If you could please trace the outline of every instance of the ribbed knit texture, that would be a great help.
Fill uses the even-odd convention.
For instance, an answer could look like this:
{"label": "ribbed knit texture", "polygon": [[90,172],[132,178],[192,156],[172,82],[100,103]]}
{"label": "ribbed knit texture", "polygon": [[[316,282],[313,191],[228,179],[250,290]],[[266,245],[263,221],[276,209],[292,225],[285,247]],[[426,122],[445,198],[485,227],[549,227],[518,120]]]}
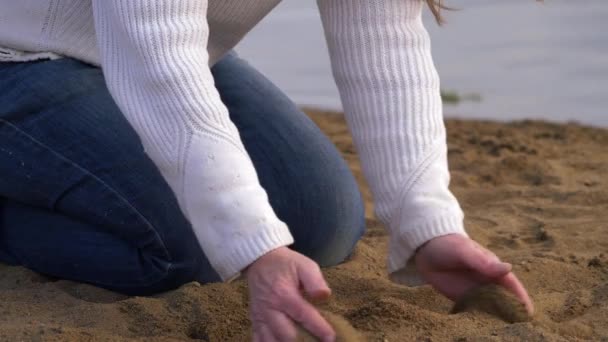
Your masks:
{"label": "ribbed knit texture", "polygon": [[[182,209],[191,222],[202,248],[223,279],[229,279],[261,255],[277,247],[291,244],[293,240],[285,224],[276,217],[258,180],[256,173],[215,87],[209,67],[241,40],[243,36],[277,4],[277,0],[177,0],[168,1],[48,0],[35,5],[9,0],[0,0],[0,45],[15,61],[43,57],[50,53],[74,57],[101,66],[113,97],[141,138],[147,153],[159,168],[176,194]],[[421,283],[410,259],[416,249],[431,238],[451,233],[464,234],[462,210],[448,188],[449,178],[446,146],[438,77],[431,58],[429,37],[421,22],[422,0],[318,0],[334,71],[348,122],[361,158],[363,169],[375,197],[377,215],[385,223],[390,234],[388,265],[392,280],[411,285]],[[17,50],[31,51],[40,55],[23,54]]]}
{"label": "ribbed knit texture", "polygon": [[362,163],[363,170],[375,196],[376,214],[387,226],[390,236],[388,267],[394,279],[411,284],[421,282],[407,262],[418,247],[433,237],[453,233],[464,234],[462,210],[448,188],[449,180],[445,127],[443,122],[439,80],[431,57],[430,38],[422,23],[421,14],[424,3],[420,1],[388,0],[318,0],[329,48],[335,80],[339,88],[348,123],[353,135]]}

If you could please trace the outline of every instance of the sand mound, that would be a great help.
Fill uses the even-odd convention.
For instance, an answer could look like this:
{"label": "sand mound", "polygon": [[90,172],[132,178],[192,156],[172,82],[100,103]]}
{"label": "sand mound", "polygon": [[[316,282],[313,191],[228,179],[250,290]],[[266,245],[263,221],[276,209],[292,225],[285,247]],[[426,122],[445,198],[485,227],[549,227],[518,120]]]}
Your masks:
{"label": "sand mound", "polygon": [[[323,309],[345,318],[368,341],[600,341],[608,336],[608,150],[608,131],[583,127],[572,124],[560,125],[537,122],[502,123],[447,120],[449,157],[452,172],[452,189],[459,199],[466,214],[466,226],[471,236],[514,265],[514,270],[526,285],[535,301],[536,313],[533,320],[513,323],[483,312],[467,302],[465,313],[449,314],[453,304],[428,287],[408,288],[387,281],[384,267],[387,236],[372,214],[371,196],[363,181],[356,154],[342,117],[311,113],[313,117],[339,147],[361,183],[368,211],[368,231],[349,262],[324,272],[335,296]],[[247,289],[243,282],[202,286],[193,282],[171,292],[152,297],[126,297],[86,285],[46,278],[21,268],[0,265],[0,341],[246,341],[250,330],[247,308]]]}
{"label": "sand mound", "polygon": [[[350,323],[343,318],[339,316],[323,310],[320,310],[321,314],[328,322],[334,329],[336,333],[336,342],[363,342],[365,341],[360,335],[352,326]],[[300,327],[298,329],[298,337],[296,342],[317,342],[318,339],[309,334],[309,333]]]}
{"label": "sand mound", "polygon": [[528,321],[532,319],[526,310],[525,305],[516,298],[501,287],[494,285],[485,285],[473,289],[467,293],[454,304],[451,313],[455,314],[467,311],[479,311],[484,312],[499,318],[509,323],[524,322]]}

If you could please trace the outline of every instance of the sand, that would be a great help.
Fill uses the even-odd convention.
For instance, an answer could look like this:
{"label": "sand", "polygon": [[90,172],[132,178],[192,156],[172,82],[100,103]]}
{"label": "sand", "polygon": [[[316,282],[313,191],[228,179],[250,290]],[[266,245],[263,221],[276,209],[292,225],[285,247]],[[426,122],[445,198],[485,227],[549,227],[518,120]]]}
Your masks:
{"label": "sand", "polygon": [[487,313],[501,319],[506,322],[511,323],[525,322],[533,319],[533,315],[528,312],[524,304],[517,298],[503,287],[495,284],[484,284],[484,285],[471,289],[456,301],[450,313],[455,314],[466,312],[472,312],[477,311]]}
{"label": "sand", "polygon": [[[387,237],[372,213],[371,195],[363,182],[355,151],[341,116],[310,112],[313,118],[340,148],[359,180],[367,203],[368,231],[350,262],[324,271],[335,296],[322,308],[346,319],[369,341],[608,341],[608,131],[569,124],[560,125],[536,122],[497,123],[489,122],[448,120],[449,159],[452,172],[452,187],[466,214],[466,226],[471,236],[514,265],[514,270],[526,285],[535,302],[537,312],[532,320],[513,324],[481,310],[468,310],[450,315],[453,304],[428,287],[408,288],[387,281],[384,267]],[[48,278],[19,267],[0,266],[0,340],[5,341],[114,341],[118,340],[149,341],[245,341],[250,329],[247,313],[247,291],[244,283],[202,285],[190,283],[174,291],[152,297],[127,297],[87,285]]]}
{"label": "sand", "polygon": [[[336,334],[336,342],[363,342],[364,340],[358,331],[343,317],[337,315],[327,311],[320,309],[321,314],[333,328]],[[317,338],[313,336],[300,326],[298,326],[298,334],[296,342],[318,342]]]}

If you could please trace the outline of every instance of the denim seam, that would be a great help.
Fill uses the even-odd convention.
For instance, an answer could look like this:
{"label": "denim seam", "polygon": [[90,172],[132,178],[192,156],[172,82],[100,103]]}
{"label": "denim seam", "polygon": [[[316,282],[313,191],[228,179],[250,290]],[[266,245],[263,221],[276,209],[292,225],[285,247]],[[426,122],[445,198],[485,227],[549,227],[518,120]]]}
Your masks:
{"label": "denim seam", "polygon": [[[151,223],[117,191],[108,184],[94,174],[58,152],[46,145],[8,121],[4,119],[0,118],[0,123],[3,123],[12,128],[32,141],[52,153],[56,157],[66,162],[86,174],[91,176],[96,181],[116,196],[125,206],[128,209],[135,213],[148,228],[152,231],[156,238],[160,243],[165,254],[170,258],[170,254],[167,249],[163,241],[157,231],[152,228],[153,227]],[[150,283],[146,283],[144,286],[156,283],[166,277],[173,265],[172,262],[169,262],[162,276]],[[139,283],[132,286],[143,286]],[[122,284],[118,286],[131,286]],[[109,286],[116,286],[116,284],[112,284]]]}

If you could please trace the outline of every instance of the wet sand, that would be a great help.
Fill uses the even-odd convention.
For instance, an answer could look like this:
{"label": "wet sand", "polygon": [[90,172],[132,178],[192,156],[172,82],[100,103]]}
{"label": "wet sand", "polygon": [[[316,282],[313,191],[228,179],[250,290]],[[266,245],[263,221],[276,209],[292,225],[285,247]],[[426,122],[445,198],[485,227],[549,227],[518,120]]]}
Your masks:
{"label": "wet sand", "polygon": [[[552,124],[540,122],[497,123],[493,122],[448,120],[449,159],[452,172],[452,187],[466,214],[466,226],[471,236],[514,265],[514,270],[528,288],[535,302],[537,313],[531,321],[509,323],[478,309],[449,314],[454,305],[428,287],[408,288],[387,281],[384,267],[387,237],[372,213],[371,196],[363,181],[355,150],[342,117],[311,111],[310,115],[340,148],[361,184],[367,206],[368,230],[351,261],[324,271],[335,295],[323,308],[343,317],[370,341],[608,341],[608,130],[588,128],[572,124]],[[202,285],[190,283],[174,291],[152,297],[127,297],[87,285],[47,278],[22,268],[0,265],[0,341],[112,341],[121,340],[154,341],[245,341],[249,333],[246,287],[244,283]]]}

